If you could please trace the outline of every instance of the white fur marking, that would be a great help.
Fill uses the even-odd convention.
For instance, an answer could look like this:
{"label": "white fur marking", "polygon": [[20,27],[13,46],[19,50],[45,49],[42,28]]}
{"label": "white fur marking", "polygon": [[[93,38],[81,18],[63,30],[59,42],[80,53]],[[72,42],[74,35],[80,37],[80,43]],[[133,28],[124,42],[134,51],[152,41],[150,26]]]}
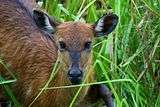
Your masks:
{"label": "white fur marking", "polygon": [[32,87],[31,85],[27,91],[26,96],[26,97],[30,96],[32,92]]}
{"label": "white fur marking", "polygon": [[46,24],[45,28],[48,29],[53,29],[51,25],[47,16],[45,16],[45,24]]}
{"label": "white fur marking", "polygon": [[98,22],[95,28],[96,29],[94,30],[99,32],[103,30],[104,22],[104,18],[106,17],[102,17]]}

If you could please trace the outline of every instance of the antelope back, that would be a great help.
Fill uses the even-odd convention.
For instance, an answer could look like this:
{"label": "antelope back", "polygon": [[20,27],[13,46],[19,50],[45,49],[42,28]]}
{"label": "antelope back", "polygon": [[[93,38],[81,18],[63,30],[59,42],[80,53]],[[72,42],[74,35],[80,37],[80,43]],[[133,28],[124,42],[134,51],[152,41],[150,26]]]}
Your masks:
{"label": "antelope back", "polygon": [[[48,79],[51,73],[52,69],[52,64],[56,61],[58,52],[57,51],[56,45],[52,38],[50,34],[41,30],[37,25],[33,19],[31,11],[27,8],[26,9],[25,4],[24,4],[18,0],[0,0],[0,59],[5,63],[15,76],[16,76],[17,80],[11,87],[18,101],[24,105],[22,106],[28,106],[35,97],[39,91],[40,87],[44,86],[45,83]],[[0,75],[7,80],[9,79],[13,79],[13,78],[6,68],[0,63]],[[1,89],[2,84],[0,87],[0,94],[2,94]]]}

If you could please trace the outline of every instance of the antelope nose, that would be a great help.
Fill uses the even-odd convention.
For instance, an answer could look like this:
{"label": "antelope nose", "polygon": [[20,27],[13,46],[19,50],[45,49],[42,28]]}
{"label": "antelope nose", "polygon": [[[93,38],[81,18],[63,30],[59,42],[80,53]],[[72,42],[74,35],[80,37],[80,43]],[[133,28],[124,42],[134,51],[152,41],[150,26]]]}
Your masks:
{"label": "antelope nose", "polygon": [[71,68],[68,72],[69,80],[70,80],[72,84],[80,84],[83,76],[83,74],[81,70],[77,68]]}
{"label": "antelope nose", "polygon": [[80,69],[76,68],[73,68],[68,71],[68,76],[71,77],[81,77],[82,75],[82,71]]}

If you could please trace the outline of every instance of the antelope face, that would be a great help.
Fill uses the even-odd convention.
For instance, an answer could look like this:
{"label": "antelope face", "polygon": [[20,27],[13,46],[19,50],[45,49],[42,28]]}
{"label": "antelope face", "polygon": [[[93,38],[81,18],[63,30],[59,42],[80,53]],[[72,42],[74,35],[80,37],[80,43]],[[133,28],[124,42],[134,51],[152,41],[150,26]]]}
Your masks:
{"label": "antelope face", "polygon": [[85,70],[87,66],[91,64],[90,61],[91,55],[92,41],[94,37],[97,37],[104,36],[112,32],[115,28],[118,22],[118,18],[115,14],[111,14],[105,15],[98,20],[94,25],[87,24],[79,22],[67,22],[59,24],[58,24],[50,19],[50,17],[46,14],[40,11],[36,10],[34,10],[33,12],[33,16],[35,20],[35,21],[40,28],[44,30],[54,34],[54,37],[53,37],[57,45],[59,52],[58,52],[61,59],[61,62],[66,75],[68,76],[68,78],[72,84],[79,84],[83,80],[83,76],[87,71]]}
{"label": "antelope face", "polygon": [[91,57],[90,52],[91,54],[91,48],[92,40],[94,33],[92,27],[86,24],[78,22],[65,22],[67,23],[63,23],[58,26],[57,25],[57,30],[55,33],[55,39],[58,47],[61,60],[67,73],[69,79],[73,84],[77,84],[81,82],[85,69],[89,63],[89,58]]}

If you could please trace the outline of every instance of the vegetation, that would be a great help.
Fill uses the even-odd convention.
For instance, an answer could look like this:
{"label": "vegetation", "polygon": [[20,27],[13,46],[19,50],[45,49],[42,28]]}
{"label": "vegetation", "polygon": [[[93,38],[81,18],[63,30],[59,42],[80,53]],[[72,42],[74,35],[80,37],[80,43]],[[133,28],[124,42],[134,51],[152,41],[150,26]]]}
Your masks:
{"label": "vegetation", "polygon": [[[119,23],[116,30],[106,38],[95,39],[94,50],[93,49],[94,61],[93,67],[94,66],[97,76],[97,81],[111,81],[107,84],[112,91],[116,101],[117,107],[158,107],[160,104],[160,42],[160,1],[156,0],[77,0],[44,0],[42,7],[46,9],[49,14],[53,16],[57,19],[63,21],[85,21],[89,23],[94,23],[100,17],[104,14],[111,12],[116,13],[119,17]],[[110,83],[116,79],[127,79],[132,80],[129,82],[122,81]]]}
{"label": "vegetation", "polygon": [[[95,69],[96,73],[97,81],[105,81],[106,85],[110,88],[113,93],[117,107],[159,107],[160,103],[160,1],[158,0],[43,0],[42,7],[52,16],[61,21],[81,21],[89,23],[93,23],[100,17],[104,14],[111,12],[116,13],[119,17],[119,23],[116,29],[113,33],[109,35],[105,38],[98,38],[94,40],[93,51],[94,62],[93,65]],[[7,81],[3,82],[4,85]]]}

